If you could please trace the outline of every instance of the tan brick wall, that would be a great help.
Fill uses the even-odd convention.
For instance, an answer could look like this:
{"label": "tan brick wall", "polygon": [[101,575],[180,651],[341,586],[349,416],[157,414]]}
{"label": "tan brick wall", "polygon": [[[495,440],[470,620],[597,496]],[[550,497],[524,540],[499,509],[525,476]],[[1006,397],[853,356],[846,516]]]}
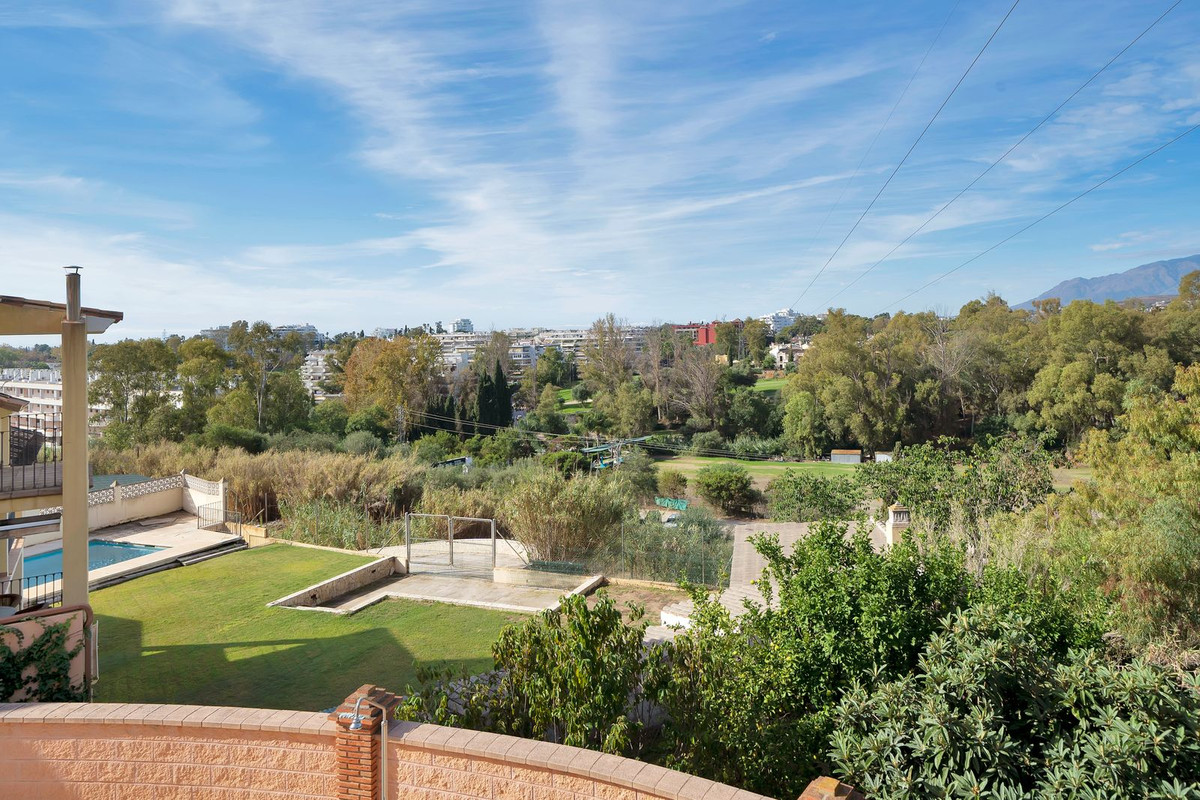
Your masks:
{"label": "tan brick wall", "polygon": [[[358,774],[344,749],[340,763],[334,748],[338,738],[349,734],[335,721],[316,713],[194,706],[95,704],[0,704],[0,798],[139,800],[143,798],[186,798],[190,800],[303,800],[338,798],[339,778],[362,777],[368,780],[342,782],[347,797],[368,797],[375,786],[374,774]],[[761,796],[669,769],[593,751],[487,733],[394,721],[388,727],[386,780],[389,800],[764,800]],[[380,763],[378,731],[353,738],[356,746],[368,742],[360,754],[372,773]],[[363,727],[371,732],[379,722],[368,717]]]}
{"label": "tan brick wall", "polygon": [[187,798],[191,800],[302,800],[336,798],[333,728],[321,714],[190,706],[142,706],[111,704],[0,705],[0,796],[38,798],[101,798],[105,800],[145,798]]}
{"label": "tan brick wall", "polygon": [[468,798],[492,800],[766,800],[760,796],[688,774],[637,761],[578,748],[520,739],[496,734],[409,723],[392,723],[389,729],[388,761],[389,797],[407,800],[461,800]]}

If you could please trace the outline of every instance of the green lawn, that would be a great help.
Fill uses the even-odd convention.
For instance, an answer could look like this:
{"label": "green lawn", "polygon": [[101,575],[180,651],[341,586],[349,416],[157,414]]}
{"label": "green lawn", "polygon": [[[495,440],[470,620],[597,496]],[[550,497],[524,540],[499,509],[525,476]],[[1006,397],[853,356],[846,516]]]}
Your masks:
{"label": "green lawn", "polygon": [[822,475],[847,474],[853,471],[855,465],[845,464],[835,464],[828,462],[790,462],[741,460],[732,458],[681,455],[656,459],[660,467],[676,470],[690,476],[695,474],[703,467],[721,463],[731,463],[741,465],[755,478],[769,479],[778,476],[788,469],[794,469]]}
{"label": "green lawn", "polygon": [[752,391],[772,393],[780,391],[786,383],[787,379],[783,377],[770,378],[758,379],[752,388]]}
{"label": "green lawn", "polygon": [[305,710],[330,708],[363,683],[377,683],[398,692],[415,680],[418,665],[446,664],[475,673],[491,667],[490,648],[505,624],[521,619],[520,615],[450,605],[397,600],[384,601],[346,618],[320,612],[265,607],[268,602],[363,563],[368,559],[351,555],[284,545],[270,545],[147,576],[93,593],[90,598],[99,621],[100,679],[95,688],[98,702],[145,702],[243,706]]}

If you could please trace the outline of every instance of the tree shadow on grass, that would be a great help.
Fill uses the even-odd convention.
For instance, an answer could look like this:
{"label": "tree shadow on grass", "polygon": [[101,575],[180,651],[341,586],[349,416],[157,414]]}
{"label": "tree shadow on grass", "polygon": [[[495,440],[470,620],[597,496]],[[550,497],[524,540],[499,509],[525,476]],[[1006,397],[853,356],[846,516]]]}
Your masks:
{"label": "tree shadow on grass", "polygon": [[[281,639],[186,645],[146,646],[143,640],[143,625],[139,620],[103,615],[99,618],[100,678],[94,695],[98,702],[134,702],[215,705],[304,710],[320,710],[336,706],[341,700],[364,683],[374,683],[400,693],[412,681],[418,663],[387,629],[375,628],[333,637]],[[457,667],[473,674],[492,668],[490,657],[456,662]]]}

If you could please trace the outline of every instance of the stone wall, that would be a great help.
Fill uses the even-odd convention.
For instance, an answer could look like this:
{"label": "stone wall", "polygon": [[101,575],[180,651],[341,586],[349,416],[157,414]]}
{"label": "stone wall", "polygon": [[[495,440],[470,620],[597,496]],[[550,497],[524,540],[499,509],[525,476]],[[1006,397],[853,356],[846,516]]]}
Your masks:
{"label": "stone wall", "polygon": [[0,797],[52,799],[59,798],[219,798],[223,800],[301,800],[337,798],[332,724],[320,713],[212,707],[105,704],[0,704]]}

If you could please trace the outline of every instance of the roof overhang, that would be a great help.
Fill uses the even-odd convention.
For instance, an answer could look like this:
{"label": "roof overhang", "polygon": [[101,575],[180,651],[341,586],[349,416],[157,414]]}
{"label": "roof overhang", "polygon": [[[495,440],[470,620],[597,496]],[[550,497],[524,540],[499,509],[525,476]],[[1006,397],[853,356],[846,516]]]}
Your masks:
{"label": "roof overhang", "polygon": [[25,400],[0,392],[0,412],[7,414],[15,413],[29,404]]}
{"label": "roof overhang", "polygon": [[[62,333],[62,324],[66,319],[67,307],[63,304],[11,296],[0,295],[0,335],[57,335]],[[113,324],[123,319],[123,312],[83,307],[81,311],[88,334],[103,333]]]}

